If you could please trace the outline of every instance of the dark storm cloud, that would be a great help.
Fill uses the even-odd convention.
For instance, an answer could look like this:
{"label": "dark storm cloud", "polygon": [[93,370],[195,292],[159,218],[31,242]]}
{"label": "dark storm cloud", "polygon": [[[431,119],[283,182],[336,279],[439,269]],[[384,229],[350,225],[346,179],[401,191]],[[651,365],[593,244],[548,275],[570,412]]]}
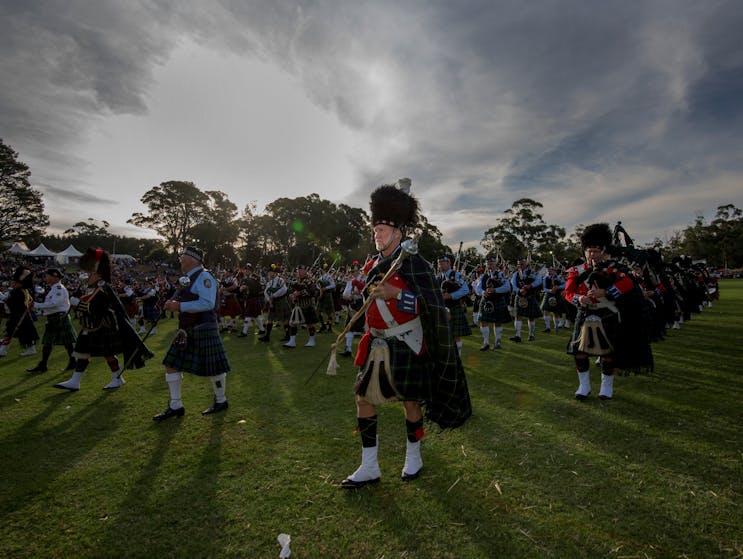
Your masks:
{"label": "dark storm cloud", "polygon": [[[268,60],[297,77],[310,99],[365,136],[369,155],[356,161],[358,184],[345,200],[365,207],[370,186],[410,175],[425,210],[449,232],[483,231],[516,199],[527,195],[544,202],[546,220],[569,227],[597,216],[622,219],[651,237],[659,229],[683,226],[700,206],[695,197],[705,185],[716,185],[703,209],[741,200],[734,185],[743,172],[739,155],[743,89],[742,4],[735,2],[653,1],[643,2],[543,1],[383,2],[223,2],[66,2],[63,7],[47,2],[5,2],[0,10],[0,72],[15,77],[0,89],[0,131],[13,146],[39,160],[44,150],[62,154],[99,114],[143,114],[156,65],[162,63],[178,40],[186,36],[214,49]],[[56,170],[80,165],[72,156],[55,160]],[[686,196],[697,206],[683,206],[676,201]]]}

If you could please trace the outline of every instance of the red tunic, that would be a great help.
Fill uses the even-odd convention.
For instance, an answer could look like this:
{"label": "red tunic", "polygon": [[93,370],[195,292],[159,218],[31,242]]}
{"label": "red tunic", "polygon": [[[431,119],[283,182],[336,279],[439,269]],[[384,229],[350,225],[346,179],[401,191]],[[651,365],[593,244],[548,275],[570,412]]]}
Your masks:
{"label": "red tunic", "polygon": [[[387,307],[395,321],[399,324],[404,324],[414,319],[418,316],[417,307],[415,313],[411,313],[399,310],[397,299],[392,298],[385,301]],[[376,302],[372,302],[366,312],[365,321],[368,328],[387,329],[388,325],[383,318],[377,306]],[[363,366],[367,359],[372,337],[371,332],[367,329],[359,344],[356,357],[354,363],[358,366]],[[394,274],[387,282],[387,283],[404,291],[410,291],[409,287],[398,274]],[[363,271],[367,274],[376,262],[372,260],[366,264]],[[424,346],[418,355],[425,353],[425,344]],[[367,279],[373,281],[372,277]]]}
{"label": "red tunic", "polygon": [[[563,293],[564,298],[570,303],[579,307],[578,301],[581,296],[585,296],[593,286],[589,286],[585,281],[579,281],[580,276],[592,268],[584,263],[580,265],[572,267],[568,270],[568,275]],[[608,298],[613,301],[623,294],[632,290],[634,286],[632,279],[623,271],[610,264],[599,272],[606,277],[613,277],[617,279],[611,286],[606,289]]]}

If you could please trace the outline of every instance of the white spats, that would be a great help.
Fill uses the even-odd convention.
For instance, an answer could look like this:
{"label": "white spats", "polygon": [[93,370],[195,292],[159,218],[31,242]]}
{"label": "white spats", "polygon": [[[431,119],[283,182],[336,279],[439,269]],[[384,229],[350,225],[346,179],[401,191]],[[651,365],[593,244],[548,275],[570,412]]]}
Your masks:
{"label": "white spats", "polygon": [[111,381],[107,385],[102,388],[105,390],[109,390],[118,388],[124,385],[125,381],[123,377],[120,369],[112,372],[112,377]]}
{"label": "white spats", "polygon": [[315,347],[316,344],[314,336],[310,336],[309,340],[305,345],[305,347]]}
{"label": "white spats", "polygon": [[489,326],[482,326],[481,328],[480,326],[480,331],[483,337],[483,346],[489,345],[490,334],[490,330]]}
{"label": "white spats", "polygon": [[68,390],[75,391],[79,390],[80,386],[80,382],[84,372],[75,371],[72,375],[67,381],[54,385],[54,387]]}
{"label": "white spats", "polygon": [[7,355],[9,344],[0,344],[0,357],[5,356]]}
{"label": "white spats", "polygon": [[602,400],[613,399],[613,389],[614,375],[607,375],[602,373],[601,380],[601,384],[599,396]]}
{"label": "white spats", "polygon": [[27,348],[21,353],[20,354],[21,357],[31,356],[36,355],[36,349],[35,345],[32,345]]}
{"label": "white spats", "polygon": [[575,398],[579,400],[583,400],[591,393],[590,378],[590,371],[583,372],[578,372],[579,386],[575,393]]}
{"label": "white spats", "polygon": [[372,481],[381,478],[381,473],[377,459],[378,453],[378,445],[371,447],[362,447],[362,462],[358,469],[346,479],[356,483]]}
{"label": "white spats", "polygon": [[410,479],[416,477],[422,468],[423,464],[420,447],[421,447],[421,441],[411,442],[408,440],[406,443],[406,450],[405,463],[402,472],[402,479]]}
{"label": "white spats", "polygon": [[289,341],[283,344],[283,347],[291,348],[295,348],[296,346],[296,337],[297,336],[294,335],[290,336]]}

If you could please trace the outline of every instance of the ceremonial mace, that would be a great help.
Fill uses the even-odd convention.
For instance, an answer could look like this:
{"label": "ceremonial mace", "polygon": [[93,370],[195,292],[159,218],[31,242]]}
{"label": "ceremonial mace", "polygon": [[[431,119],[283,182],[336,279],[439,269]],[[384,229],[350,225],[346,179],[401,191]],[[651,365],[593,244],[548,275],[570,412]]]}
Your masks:
{"label": "ceremonial mace", "polygon": [[[350,331],[356,321],[365,314],[366,311],[375,299],[372,291],[367,298],[362,306],[353,316],[348,322],[346,326],[331,346],[329,354],[329,361],[326,374],[331,376],[335,375],[338,367],[337,358],[337,348],[344,339],[345,335]],[[399,268],[406,257],[418,253],[418,247],[416,242],[410,238],[401,243],[401,252],[393,262],[389,270],[387,271],[379,282],[381,284],[386,283]],[[324,361],[324,358],[308,378],[305,384],[307,384],[318,370]]]}

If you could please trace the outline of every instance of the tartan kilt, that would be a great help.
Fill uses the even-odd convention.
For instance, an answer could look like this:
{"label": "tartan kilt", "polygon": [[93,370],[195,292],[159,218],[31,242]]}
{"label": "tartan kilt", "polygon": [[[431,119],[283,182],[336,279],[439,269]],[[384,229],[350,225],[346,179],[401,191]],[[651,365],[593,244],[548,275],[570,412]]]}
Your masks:
{"label": "tartan kilt", "polygon": [[113,328],[101,327],[95,330],[83,330],[77,338],[74,350],[76,354],[88,354],[91,356],[110,356],[122,353],[124,349],[124,344],[122,336],[119,331]]}
{"label": "tartan kilt", "polygon": [[[543,312],[548,312],[557,314],[561,314],[565,312],[563,303],[564,299],[562,289],[553,294],[546,292],[543,295],[540,307]],[[551,305],[550,299],[553,299],[552,304]]]}
{"label": "tartan kilt", "polygon": [[328,316],[332,316],[335,312],[334,291],[324,291],[320,299],[318,307],[319,312],[324,314]]}
{"label": "tartan kilt", "polygon": [[[434,368],[433,363],[425,353],[419,357],[405,343],[395,338],[388,338],[387,342],[390,350],[390,364],[394,386],[399,396],[399,400],[421,401],[420,400],[430,401],[433,393],[433,386]],[[359,384],[363,375],[363,366],[359,371],[356,378],[356,384]]]}
{"label": "tartan kilt", "polygon": [[315,306],[311,305],[306,307],[301,307],[302,313],[304,317],[304,323],[302,324],[309,325],[313,325],[318,323],[319,321],[317,310]]}
{"label": "tartan kilt", "polygon": [[230,295],[225,297],[223,303],[220,307],[218,311],[219,316],[225,316],[234,317],[242,315],[242,308],[239,300],[236,295]]}
{"label": "tartan kilt", "polygon": [[[502,324],[511,322],[511,316],[508,307],[508,299],[507,295],[500,295],[491,299],[481,298],[479,320],[482,323],[491,324]],[[492,309],[490,308],[491,306],[487,303],[492,303]]]}
{"label": "tartan kilt", "polygon": [[245,318],[255,318],[259,316],[262,312],[262,310],[264,299],[265,298],[261,295],[258,296],[250,297],[245,300],[243,307],[243,312],[242,316]]}
{"label": "tartan kilt", "polygon": [[278,299],[274,299],[268,314],[268,321],[285,323],[290,320],[291,312],[291,308],[289,304],[287,295]]}
{"label": "tartan kilt", "polygon": [[77,335],[68,313],[56,313],[48,316],[42,341],[42,345],[61,345],[66,346],[76,344]]}
{"label": "tartan kilt", "polygon": [[160,310],[157,305],[147,306],[143,305],[143,320],[150,322],[157,322],[160,317]]}
{"label": "tartan kilt", "polygon": [[218,329],[217,322],[209,322],[185,329],[187,336],[186,347],[182,349],[172,342],[162,362],[167,367],[182,372],[187,372],[199,376],[216,376],[230,371],[230,366]]}
{"label": "tartan kilt", "polygon": [[455,301],[451,307],[447,306],[450,321],[449,324],[453,337],[470,336],[472,333],[466,314],[465,307],[462,301]]}
{"label": "tartan kilt", "polygon": [[527,307],[521,307],[518,303],[523,297],[517,294],[515,295],[514,302],[514,313],[517,317],[522,318],[534,319],[542,317],[543,314],[536,294],[530,295],[526,297],[527,303]]}
{"label": "tartan kilt", "polygon": [[128,318],[136,318],[139,312],[139,302],[135,300],[125,303],[125,310]]}

